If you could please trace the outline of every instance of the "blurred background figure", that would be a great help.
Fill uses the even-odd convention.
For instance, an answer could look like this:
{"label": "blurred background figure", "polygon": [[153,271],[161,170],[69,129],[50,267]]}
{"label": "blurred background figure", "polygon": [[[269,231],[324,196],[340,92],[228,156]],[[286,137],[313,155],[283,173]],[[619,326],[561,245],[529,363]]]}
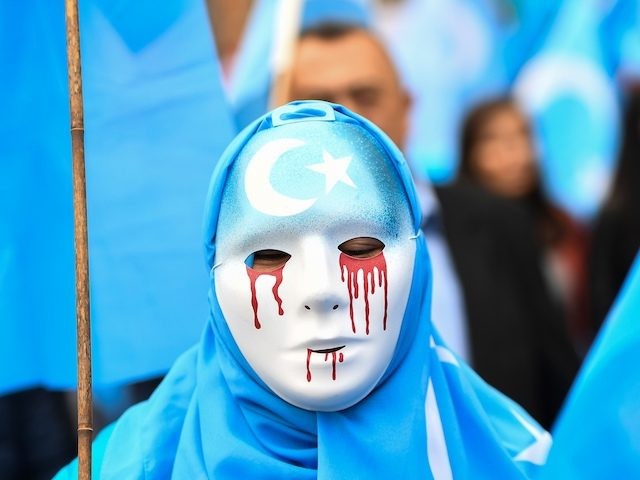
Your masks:
{"label": "blurred background figure", "polygon": [[587,234],[585,229],[560,208],[551,203],[543,189],[529,121],[515,101],[507,97],[483,102],[469,112],[462,125],[459,151],[460,155],[458,178],[475,184],[498,195],[516,202],[526,212],[534,226],[536,239],[543,253],[543,269],[550,289],[562,306],[576,348],[584,353],[588,345],[590,337],[586,292],[586,268]]}
{"label": "blurred background figure", "polygon": [[640,83],[629,88],[623,126],[622,142],[614,181],[608,197],[595,221],[590,259],[590,298],[594,322],[594,330],[598,329],[602,323],[625,279],[640,246],[640,214],[638,210],[640,206]]}
{"label": "blurred background figure", "polygon": [[[507,202],[472,185],[455,185],[434,189],[429,182],[419,179],[418,190],[422,206],[423,227],[433,266],[433,320],[443,338],[452,349],[470,363],[484,379],[522,405],[546,427],[551,425],[577,370],[578,361],[566,335],[562,318],[556,310],[545,286],[539,264],[539,254],[528,219]],[[290,99],[319,99],[340,103],[370,119],[389,135],[400,148],[404,150],[410,119],[411,98],[403,86],[384,47],[371,32],[359,25],[341,21],[321,21],[302,31],[292,64]]]}

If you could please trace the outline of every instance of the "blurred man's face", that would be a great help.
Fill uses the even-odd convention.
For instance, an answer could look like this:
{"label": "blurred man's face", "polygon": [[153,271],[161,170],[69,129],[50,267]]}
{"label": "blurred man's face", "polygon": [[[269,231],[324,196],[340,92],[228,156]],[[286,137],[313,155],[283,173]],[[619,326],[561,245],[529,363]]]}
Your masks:
{"label": "blurred man's face", "polygon": [[364,31],[355,31],[334,39],[325,39],[311,36],[303,38],[298,45],[297,56],[293,66],[291,100],[300,99],[319,99],[341,104],[372,121],[384,131],[401,149],[404,145],[406,131],[408,110],[410,101],[407,93],[400,85],[393,66],[388,57],[375,40]]}

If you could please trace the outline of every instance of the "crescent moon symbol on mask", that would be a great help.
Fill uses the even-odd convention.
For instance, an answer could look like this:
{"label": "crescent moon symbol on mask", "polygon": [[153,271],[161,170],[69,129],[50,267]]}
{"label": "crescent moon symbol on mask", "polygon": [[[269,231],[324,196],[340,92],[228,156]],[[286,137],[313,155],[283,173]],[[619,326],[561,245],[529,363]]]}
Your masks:
{"label": "crescent moon symbol on mask", "polygon": [[270,174],[273,167],[281,155],[292,149],[297,148],[305,144],[302,140],[284,138],[271,141],[260,148],[248,163],[245,173],[245,179],[244,184],[247,197],[251,205],[257,210],[268,215],[283,217],[299,214],[310,208],[317,200],[317,198],[305,199],[299,199],[288,196],[276,191],[270,181]]}

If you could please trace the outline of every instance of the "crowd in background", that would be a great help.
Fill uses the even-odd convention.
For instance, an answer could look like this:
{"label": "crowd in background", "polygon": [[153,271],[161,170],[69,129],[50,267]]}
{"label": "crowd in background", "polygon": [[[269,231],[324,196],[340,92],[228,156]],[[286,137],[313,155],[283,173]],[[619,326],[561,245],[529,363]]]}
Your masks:
{"label": "crowd in background", "polygon": [[[424,228],[434,264],[434,322],[451,345],[488,381],[524,405],[545,427],[550,428],[577,369],[611,307],[640,246],[640,217],[634,208],[640,204],[640,74],[640,51],[632,48],[640,39],[622,35],[626,13],[640,10],[635,1],[599,2],[558,1],[554,7],[534,7],[541,2],[508,0],[455,1],[448,11],[445,2],[414,1],[344,2],[305,11],[292,68],[290,99],[315,98],[338,102],[372,119],[400,146],[414,168],[423,206]],[[0,478],[48,478],[74,455],[74,437],[67,393],[44,389],[37,383],[9,389],[0,398]],[[263,34],[269,36],[275,23],[267,1],[208,1],[224,81],[231,104],[230,115],[235,130],[265,111],[268,82],[261,84],[265,61],[259,76],[246,69],[252,55],[261,55],[259,19],[266,23]],[[577,97],[557,107],[558,124],[541,106],[526,77],[539,53],[558,43],[563,55],[585,53],[575,29],[584,34],[584,24],[593,27],[587,40],[590,59],[599,59],[607,86],[602,105],[612,91],[619,123],[619,142],[611,142],[618,132],[592,134],[613,110],[602,106],[581,133],[565,122],[576,114],[592,118],[595,111],[576,106]],[[127,379],[144,381],[122,390],[123,382],[111,382],[115,389],[105,388],[102,424],[114,419],[130,403],[145,399],[160,379],[163,370],[154,366],[147,372]],[[348,50],[353,39],[354,57],[345,63],[365,62],[370,47],[374,75],[384,72],[385,92],[364,88],[341,73],[333,79],[329,65]],[[570,146],[596,142],[594,158],[582,163],[589,174],[579,172],[585,151],[557,145],[563,135]],[[558,25],[569,17],[586,22],[565,30],[568,38],[561,38]],[[435,57],[418,41],[441,42]],[[562,191],[578,184],[584,190],[593,187],[593,195]],[[319,82],[327,75],[324,89],[305,82],[304,67],[308,77]],[[455,18],[467,28],[467,40],[450,18]],[[114,79],[121,89],[127,88],[130,78]],[[458,318],[455,331],[447,333],[450,318]],[[153,74],[174,78],[169,67]],[[151,63],[162,47],[147,50]],[[604,32],[616,32],[610,43],[604,42]],[[484,34],[476,29],[479,19],[485,19]],[[436,27],[433,15],[448,20]],[[0,322],[25,321],[18,318],[1,318]],[[593,182],[594,171],[604,177]],[[204,8],[188,15],[206,14]],[[557,165],[564,160],[572,169]],[[214,165],[204,163],[203,172]]]}

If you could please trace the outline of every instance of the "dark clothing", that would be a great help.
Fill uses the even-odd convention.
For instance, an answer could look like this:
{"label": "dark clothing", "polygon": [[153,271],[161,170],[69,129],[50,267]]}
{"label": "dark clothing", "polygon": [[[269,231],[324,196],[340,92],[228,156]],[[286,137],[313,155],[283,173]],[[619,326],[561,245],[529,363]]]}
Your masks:
{"label": "dark clothing", "polygon": [[69,462],[76,454],[76,442],[63,392],[53,392],[38,388],[0,396],[0,478],[4,480],[49,480],[63,466]]}
{"label": "dark clothing", "polygon": [[588,291],[588,276],[587,259],[590,234],[586,228],[574,220],[565,212],[556,208],[551,211],[561,226],[563,234],[556,242],[552,242],[546,246],[547,258],[557,263],[562,273],[556,276],[564,277],[564,282],[558,282],[561,292],[560,299],[563,304],[570,337],[583,358],[589,348],[592,340],[590,321],[591,315],[589,310]]}
{"label": "dark clothing", "polygon": [[536,233],[536,238],[543,257],[542,266],[549,291],[555,300],[561,305],[569,336],[575,349],[579,352],[581,357],[585,355],[593,339],[587,294],[587,260],[589,237],[587,229],[576,221],[566,212],[545,199],[541,190],[538,187],[535,191],[523,198],[515,200],[529,216]]}
{"label": "dark clothing", "polygon": [[559,306],[554,303],[547,289],[540,266],[540,254],[535,242],[533,226],[526,215],[518,207],[466,183],[458,183],[436,189],[440,202],[446,236],[464,295],[474,369],[490,384],[520,404],[546,428],[551,426],[570,386],[579,365],[578,358],[569,340]]}
{"label": "dark clothing", "polygon": [[592,236],[591,253],[589,257],[589,285],[591,304],[591,311],[594,321],[593,325],[594,333],[599,329],[613,303],[640,248],[640,221],[635,207],[624,208],[606,208],[599,216],[594,226]]}

